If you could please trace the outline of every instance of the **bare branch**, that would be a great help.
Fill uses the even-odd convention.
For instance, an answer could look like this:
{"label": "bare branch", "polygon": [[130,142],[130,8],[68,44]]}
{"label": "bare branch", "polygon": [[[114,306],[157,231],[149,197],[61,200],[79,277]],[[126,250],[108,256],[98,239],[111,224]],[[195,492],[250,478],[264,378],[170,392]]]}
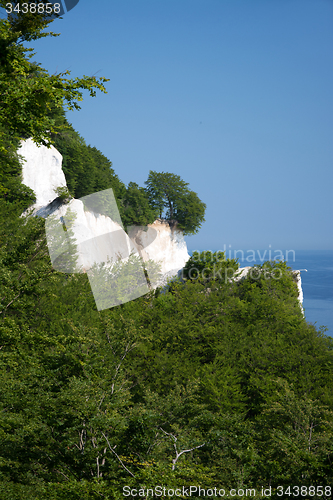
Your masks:
{"label": "bare branch", "polygon": [[160,430],[166,434],[167,435],[172,437],[175,441],[176,443],[177,439],[174,435],[170,434],[172,433],[167,433],[165,430],[160,427]]}
{"label": "bare branch", "polygon": [[108,439],[104,433],[102,432],[103,437],[106,439],[108,445],[110,450],[114,453],[124,469],[133,477],[135,478],[134,474],[124,465],[122,461],[118,455],[115,451],[114,448],[112,448],[108,440]]}
{"label": "bare branch", "polygon": [[5,312],[10,305],[21,295],[21,292],[19,292],[19,294],[14,297],[14,299],[10,301],[7,305],[1,312],[1,314]]}
{"label": "bare branch", "polygon": [[190,449],[184,450],[182,450],[179,454],[177,451],[175,443],[174,446],[176,453],[176,458],[172,460],[173,464],[172,469],[173,471],[175,468],[176,463],[180,457],[183,453],[187,453],[199,448],[203,447],[206,444],[204,443],[202,444],[197,446]]}
{"label": "bare branch", "polygon": [[172,470],[175,470],[176,463],[182,454],[187,453],[199,448],[203,447],[206,444],[204,443],[202,444],[189,449],[183,450],[179,452],[178,453],[176,445],[177,439],[173,434],[165,432],[160,426],[160,430],[164,432],[167,436],[171,436],[173,438],[174,442],[174,447],[176,455],[176,456],[172,461],[173,465],[172,466]]}
{"label": "bare branch", "polygon": [[54,469],[55,471],[56,472],[60,474],[66,478],[68,480],[70,480],[68,476],[63,473],[63,472],[56,469]]}
{"label": "bare branch", "polygon": [[[80,450],[83,455],[85,447],[86,439],[86,431],[85,429],[81,429],[83,430],[79,431],[79,445],[75,443],[74,442],[74,446]],[[82,424],[85,426],[85,423]]]}
{"label": "bare branch", "polygon": [[105,398],[105,393],[104,393],[98,406],[98,410],[100,410],[100,408]]}
{"label": "bare branch", "polygon": [[[118,373],[125,358],[129,352],[134,349],[135,345],[135,343],[134,342],[131,346],[129,341],[125,348],[125,350],[118,364],[115,368],[115,372],[111,386],[111,394],[114,394],[115,388],[115,384]],[[110,343],[110,339],[109,338],[108,333],[106,333],[108,340],[109,344]],[[114,351],[113,350],[111,346],[111,348],[114,355],[115,355]]]}

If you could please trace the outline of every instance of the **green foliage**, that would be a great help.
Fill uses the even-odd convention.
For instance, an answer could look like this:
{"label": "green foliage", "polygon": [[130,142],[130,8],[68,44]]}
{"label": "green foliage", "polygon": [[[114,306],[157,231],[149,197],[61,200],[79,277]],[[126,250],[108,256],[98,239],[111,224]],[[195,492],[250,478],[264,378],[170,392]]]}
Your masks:
{"label": "green foliage", "polygon": [[214,253],[209,251],[199,252],[195,251],[191,257],[187,262],[182,272],[182,276],[184,279],[197,280],[202,281],[207,283],[213,280],[217,280],[221,283],[228,283],[235,274],[239,267],[237,259],[226,259],[225,253],[220,251]]}
{"label": "green foliage", "polygon": [[138,225],[145,226],[150,223],[153,223],[157,219],[158,215],[157,210],[152,207],[149,203],[149,200],[145,189],[140,187],[135,182],[130,182],[122,199],[122,211],[123,215],[122,218],[124,226]]}
{"label": "green foliage", "polygon": [[[306,323],[298,306],[293,275],[281,264],[266,263],[261,267],[268,272],[259,279],[249,276],[239,282],[191,280],[172,284],[169,291],[156,297],[151,293],[115,308],[97,313],[87,276],[54,272],[44,249],[43,220],[15,217],[12,206],[8,206],[2,229],[1,277],[0,290],[3,304],[0,313],[0,407],[0,477],[9,498],[83,498],[121,498],[124,484],[137,488],[161,484],[171,488],[194,483],[206,488],[224,485],[235,488],[286,485],[302,476],[304,484],[326,484],[333,479],[331,469],[333,428],[332,341]],[[281,281],[273,278],[273,269],[286,269]],[[211,264],[219,256],[209,253]]]}
{"label": "green foliage", "polygon": [[73,226],[76,219],[76,213],[70,209],[70,205],[62,217],[62,224],[60,224],[59,218],[54,214],[49,215],[45,223],[45,229],[47,236],[48,253],[49,253],[53,266],[56,270],[67,273],[79,272],[78,257],[78,249],[75,236],[73,230]]}
{"label": "green foliage", "polygon": [[160,271],[160,266],[153,261],[143,263],[138,254],[131,254],[127,260],[119,260],[115,262],[109,262],[94,266],[90,269],[89,274],[90,283],[94,292],[94,296],[99,310],[106,309],[115,305],[123,304],[148,293],[149,289],[146,277],[148,276],[153,282],[157,281]]}
{"label": "green foliage", "polygon": [[0,135],[1,139],[0,150],[0,199],[4,201],[7,204],[19,204],[21,212],[35,201],[35,195],[31,189],[21,183],[21,171],[22,169],[19,156],[17,153],[17,149],[19,145],[19,141],[12,138],[9,133],[7,127],[0,125]]}
{"label": "green foliage", "polygon": [[[86,77],[72,79],[68,78],[69,70],[63,73],[51,75],[37,63],[29,61],[33,55],[33,49],[24,47],[23,43],[30,42],[46,36],[58,36],[54,33],[44,31],[52,21],[47,15],[29,13],[21,13],[14,15],[8,15],[7,19],[0,19],[0,92],[2,97],[0,105],[0,124],[5,124],[11,137],[16,140],[25,137],[32,137],[36,143],[47,145],[52,141],[52,133],[54,129],[54,121],[48,112],[52,106],[59,110],[66,106],[70,109],[80,109],[78,102],[82,101],[82,90],[88,90],[91,96],[96,95],[96,89],[106,92],[104,85],[108,80],[104,78]],[[0,0],[0,7],[5,8],[6,0]],[[1,145],[1,150],[5,147]]]}
{"label": "green foliage", "polygon": [[63,202],[67,200],[69,201],[70,200],[70,196],[69,191],[67,187],[59,187],[57,188],[56,189],[56,193],[57,195]]}
{"label": "green foliage", "polygon": [[178,227],[183,230],[184,234],[196,234],[204,220],[206,205],[200,201],[196,193],[188,189],[188,183],[184,182],[178,175],[163,172],[159,173],[154,171],[150,171],[148,179],[145,183],[148,188],[146,188],[151,206],[155,209],[161,219],[165,209],[166,210],[165,217],[171,224],[177,223]]}
{"label": "green foliage", "polygon": [[284,379],[277,378],[274,382],[275,390],[266,403],[262,414],[258,421],[258,427],[262,433],[262,438],[266,440],[263,444],[267,450],[266,462],[261,466],[275,475],[278,480],[281,476],[284,481],[289,480],[290,484],[296,484],[301,468],[304,484],[309,485],[320,482],[322,470],[329,467],[329,458],[332,454],[332,446],[331,439],[333,428],[333,416],[332,411],[327,405],[323,405],[319,400],[314,400],[305,393],[304,395],[297,394],[293,386]]}
{"label": "green foliage", "polygon": [[11,204],[6,204],[2,199],[0,202],[0,212],[1,216],[0,221],[0,263],[1,271],[0,275],[1,291],[1,314],[5,317],[10,316],[25,307],[31,307],[34,302],[34,296],[37,292],[41,279],[46,277],[51,270],[47,263],[49,260],[45,239],[44,226],[44,222],[38,218],[27,218],[19,217],[18,209],[21,205]]}

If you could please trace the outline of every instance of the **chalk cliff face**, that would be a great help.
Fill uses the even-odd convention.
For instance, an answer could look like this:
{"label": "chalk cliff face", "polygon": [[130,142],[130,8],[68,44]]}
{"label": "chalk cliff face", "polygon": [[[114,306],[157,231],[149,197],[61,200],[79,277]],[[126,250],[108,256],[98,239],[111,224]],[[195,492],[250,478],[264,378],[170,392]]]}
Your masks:
{"label": "chalk cliff face", "polygon": [[[185,264],[190,257],[182,232],[176,229],[172,230],[166,221],[156,221],[147,228],[137,227],[132,227],[128,236],[123,229],[119,214],[114,220],[109,217],[100,214],[95,210],[85,209],[83,201],[86,197],[81,200],[72,199],[68,204],[63,204],[58,197],[56,190],[60,187],[66,187],[66,180],[61,167],[62,163],[62,156],[52,145],[50,149],[44,146],[38,147],[29,139],[22,142],[18,153],[25,158],[22,169],[23,183],[33,189],[36,195],[36,201],[32,208],[34,214],[44,217],[52,216],[53,221],[58,220],[60,229],[66,221],[66,215],[70,212],[75,216],[71,229],[74,234],[78,247],[78,268],[83,272],[88,271],[95,263],[99,264],[108,260],[126,259],[132,253],[140,254],[144,261],[151,259],[161,265],[161,272],[165,275],[175,275]],[[112,233],[112,238],[105,236]]]}
{"label": "chalk cliff face", "polygon": [[298,269],[297,271],[294,271],[293,273],[295,277],[297,282],[298,292],[298,299],[304,316],[303,303],[303,294],[301,278],[301,273]]}
{"label": "chalk cliff face", "polygon": [[[162,220],[157,220],[152,224],[148,224],[148,232],[140,228],[132,227],[128,233],[138,249],[144,261],[146,261],[150,259],[160,263],[163,274],[173,271],[177,274],[178,270],[182,269],[187,261],[191,257],[188,253],[187,248],[182,231],[171,228],[167,222]],[[153,229],[157,234],[155,238],[150,237]]]}
{"label": "chalk cliff face", "polygon": [[[75,254],[77,257],[77,265],[74,272],[86,272],[91,269],[94,264],[101,264],[108,261],[114,262],[121,258],[126,258],[132,253],[137,253],[135,246],[131,241],[120,224],[106,216],[85,210],[83,200],[72,199],[68,204],[63,204],[50,215],[46,222],[46,228],[48,239],[49,250],[52,262],[61,254],[57,251],[57,243],[51,244],[53,235],[61,244],[63,228],[63,223],[70,230],[75,238],[77,251]],[[71,269],[66,270],[64,265],[63,272],[71,272]],[[74,256],[74,250],[71,255]],[[58,247],[62,246],[58,243]]]}
{"label": "chalk cliff face", "polygon": [[50,149],[44,146],[37,147],[31,138],[21,142],[18,152],[26,161],[23,163],[22,174],[22,182],[34,191],[37,199],[34,208],[37,210],[48,205],[57,198],[56,189],[60,187],[66,187],[66,181],[65,176],[62,170],[62,156],[52,145]]}

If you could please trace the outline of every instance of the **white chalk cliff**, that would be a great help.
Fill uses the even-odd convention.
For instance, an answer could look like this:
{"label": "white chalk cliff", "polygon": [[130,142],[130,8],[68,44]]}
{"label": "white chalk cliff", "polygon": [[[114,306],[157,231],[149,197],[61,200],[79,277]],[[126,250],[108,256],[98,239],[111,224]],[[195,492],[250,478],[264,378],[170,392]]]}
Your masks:
{"label": "white chalk cliff", "polygon": [[[109,217],[96,213],[96,210],[85,210],[84,201],[73,199],[65,205],[58,197],[57,189],[67,187],[65,177],[62,168],[62,156],[54,147],[48,148],[44,146],[37,147],[33,140],[29,139],[22,142],[18,152],[25,160],[22,167],[22,182],[35,191],[36,201],[32,207],[33,213],[46,218],[51,214],[53,219],[59,219],[59,228],[66,220],[66,214],[69,210],[76,215],[71,228],[73,232],[79,248],[78,259],[78,268],[83,272],[88,271],[95,263],[99,264],[109,259],[114,261],[118,258],[126,258],[132,252],[140,254],[144,261],[152,260],[160,264],[162,274],[166,276],[174,276],[182,268],[190,257],[187,248],[182,231],[176,229],[172,230],[167,222],[158,220],[148,226],[148,230],[138,227],[132,227],[128,237],[123,228],[120,218],[113,220]],[[100,237],[111,233],[117,233],[117,246],[108,244],[110,240]]]}
{"label": "white chalk cliff", "polygon": [[[153,260],[161,264],[161,272],[164,274],[173,272],[175,274],[182,269],[190,257],[188,253],[187,248],[182,231],[175,229],[173,230],[167,222],[162,220],[157,220],[153,223],[148,225],[148,231],[143,231],[142,229],[134,227],[129,230],[129,236],[135,243],[144,261]],[[157,234],[156,238],[150,241],[150,229],[155,230]]]}
{"label": "white chalk cliff", "polygon": [[21,146],[17,152],[25,159],[22,170],[22,182],[33,190],[36,196],[36,202],[34,208],[39,209],[47,206],[58,197],[55,189],[66,187],[66,180],[62,168],[62,155],[52,146],[48,148],[44,146],[39,147],[30,139],[21,142]]}

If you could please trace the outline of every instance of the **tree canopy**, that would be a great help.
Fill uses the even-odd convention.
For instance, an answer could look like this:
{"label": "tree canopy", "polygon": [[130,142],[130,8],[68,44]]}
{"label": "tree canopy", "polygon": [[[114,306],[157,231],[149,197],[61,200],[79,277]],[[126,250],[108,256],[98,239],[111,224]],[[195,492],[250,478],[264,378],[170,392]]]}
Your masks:
{"label": "tree canopy", "polygon": [[173,223],[177,223],[178,227],[183,230],[184,234],[193,234],[197,233],[204,219],[206,205],[200,200],[195,192],[189,190],[188,186],[189,184],[182,180],[180,176],[175,174],[162,172],[150,171],[148,179],[145,183],[150,203],[158,212],[161,219],[164,213],[165,218]]}
{"label": "tree canopy", "polygon": [[123,214],[122,219],[125,226],[135,225],[144,226],[155,221],[158,216],[156,209],[150,205],[147,194],[144,188],[139,187],[137,183],[131,182],[127,185],[127,189],[121,201],[121,205],[120,212]]}
{"label": "tree canopy", "polygon": [[[277,487],[298,483],[300,476],[304,487],[327,492],[320,497],[327,500],[331,497],[333,443],[333,389],[331,371],[333,360],[333,341],[305,321],[298,304],[296,284],[285,264],[265,264],[239,283],[221,278],[196,279],[192,272],[184,282],[174,282],[163,295],[157,291],[113,309],[97,312],[86,275],[62,274],[51,268],[41,219],[21,219],[11,206],[1,201],[4,224],[0,225],[0,386],[0,498],[15,500],[123,498],[124,484],[137,489],[162,484],[171,489],[197,483],[203,488],[255,488],[259,499],[262,485],[272,486],[272,498],[277,498]],[[207,252],[195,256],[189,268],[204,266],[206,257],[209,270],[216,261],[237,273],[235,262]],[[283,271],[281,282],[273,277],[274,268]]]}
{"label": "tree canopy", "polygon": [[[27,14],[23,12],[8,14],[7,19],[0,19],[0,92],[1,96],[0,109],[0,123],[5,124],[9,135],[14,138],[30,137],[37,143],[47,145],[53,140],[51,134],[54,130],[54,120],[48,112],[52,106],[61,110],[65,105],[69,109],[80,109],[79,102],[83,99],[81,90],[88,90],[91,96],[96,95],[96,89],[106,92],[104,85],[108,80],[103,77],[98,78],[85,76],[81,78],[68,78],[70,71],[51,75],[37,63],[30,61],[34,54],[32,48],[27,48],[23,44],[48,36],[59,36],[55,33],[44,31],[54,19],[49,14],[36,14],[28,10]],[[0,0],[0,7],[6,8],[6,0]],[[26,3],[35,3],[30,0]]]}

